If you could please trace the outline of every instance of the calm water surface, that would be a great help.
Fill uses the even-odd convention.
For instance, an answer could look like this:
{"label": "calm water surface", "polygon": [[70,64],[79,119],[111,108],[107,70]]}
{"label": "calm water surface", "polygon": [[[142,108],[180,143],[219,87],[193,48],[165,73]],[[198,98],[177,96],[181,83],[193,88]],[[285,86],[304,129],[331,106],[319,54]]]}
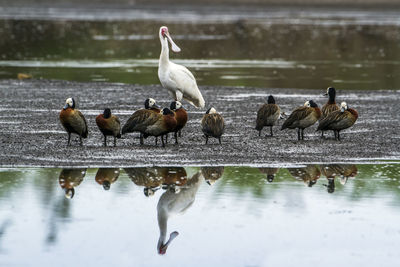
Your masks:
{"label": "calm water surface", "polygon": [[255,86],[259,87],[310,88],[320,89],[332,85],[341,89],[400,89],[400,15],[399,11],[325,10],[277,9],[236,12],[205,10],[149,10],[145,11],[125,10],[108,10],[2,8],[0,12],[0,78],[16,78],[18,72],[27,73],[37,78],[47,78],[80,81],[102,81],[145,84],[159,84],[157,72],[160,43],[158,37],[159,27],[164,24],[168,25],[172,36],[182,49],[182,53],[170,55],[173,60],[188,67],[195,75],[199,85]]}
{"label": "calm water surface", "polygon": [[[0,170],[0,266],[216,266],[291,266],[308,266],[315,264],[322,266],[398,266],[400,241],[400,164],[383,164],[379,165],[311,165],[292,168],[211,167],[207,168],[189,167],[163,167],[115,169],[74,169],[30,168]],[[164,246],[171,234],[175,237],[168,247]]]}

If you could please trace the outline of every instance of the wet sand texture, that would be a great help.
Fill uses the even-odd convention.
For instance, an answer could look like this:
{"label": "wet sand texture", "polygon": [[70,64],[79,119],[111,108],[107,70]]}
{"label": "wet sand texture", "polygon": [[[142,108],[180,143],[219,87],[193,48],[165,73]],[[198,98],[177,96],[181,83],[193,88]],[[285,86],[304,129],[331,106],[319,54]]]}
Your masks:
{"label": "wet sand texture", "polygon": [[[169,138],[169,144],[164,148],[155,145],[152,137],[145,140],[145,145],[140,146],[138,134],[129,134],[118,140],[116,148],[112,147],[112,140],[109,140],[109,147],[103,147],[103,137],[95,124],[95,117],[108,107],[118,116],[123,124],[136,109],[141,108],[146,97],[153,97],[163,106],[168,106],[171,100],[166,91],[158,85],[148,86],[102,83],[83,83],[60,81],[36,80],[23,81],[11,80],[1,80],[0,85],[0,166],[54,166],[121,167],[145,165],[256,165],[260,166],[317,162],[371,162],[380,159],[400,160],[400,141],[399,137],[400,121],[400,91],[368,91],[338,90],[337,102],[345,101],[359,112],[359,118],[355,125],[341,133],[342,141],[334,141],[332,131],[326,134],[330,139],[322,140],[319,132],[315,132],[317,124],[305,130],[305,141],[297,141],[297,134],[295,130],[280,131],[280,126],[274,128],[274,137],[264,137],[270,130],[265,128],[260,138],[255,128],[256,113],[260,105],[265,102],[268,95],[273,94],[281,109],[288,114],[296,107],[303,104],[306,100],[314,99],[320,107],[328,100],[320,95],[327,89],[315,90],[219,87],[213,86],[199,86],[206,101],[206,107],[214,106],[225,118],[226,128],[220,146],[217,139],[210,139],[207,146],[201,131],[200,120],[206,110],[197,110],[183,100],[183,105],[188,109],[189,121],[183,130],[179,145],[173,144],[173,134]],[[67,147],[67,136],[58,119],[59,113],[67,97],[74,97],[79,108],[87,119],[89,128],[89,138],[84,140],[84,146],[80,148],[77,135],[72,137],[72,147]]]}

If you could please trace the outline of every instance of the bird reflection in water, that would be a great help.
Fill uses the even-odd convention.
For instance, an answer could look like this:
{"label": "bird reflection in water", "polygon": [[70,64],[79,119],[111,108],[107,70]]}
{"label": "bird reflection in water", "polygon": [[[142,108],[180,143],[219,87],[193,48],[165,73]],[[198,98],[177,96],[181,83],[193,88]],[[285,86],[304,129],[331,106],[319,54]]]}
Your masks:
{"label": "bird reflection in water", "polygon": [[162,187],[165,188],[170,188],[173,190],[179,190],[179,186],[181,186],[185,184],[187,180],[187,175],[185,169],[181,167],[142,167],[138,168],[126,168],[124,169],[130,178],[136,185],[140,186],[144,186],[144,192],[145,196],[149,197],[154,195],[154,193]]}
{"label": "bird reflection in water", "polygon": [[343,186],[344,185],[346,184],[349,177],[354,177],[356,176],[358,171],[356,166],[355,165],[347,164],[330,164],[326,165],[321,165],[321,171],[324,176],[328,179],[328,185],[324,185],[327,187],[327,192],[332,194],[335,190],[335,179],[336,177],[340,177],[340,182]]}
{"label": "bird reflection in water", "polygon": [[187,175],[186,170],[182,167],[164,167],[166,168],[161,168],[160,167],[163,179],[162,185],[163,183],[163,189],[168,189],[176,193],[180,191],[181,187],[185,185],[187,182]]}
{"label": "bird reflection in water", "polygon": [[218,166],[220,167],[201,167],[201,171],[205,180],[210,186],[214,184],[223,174],[224,170],[224,167],[222,166]]}
{"label": "bird reflection in water", "polygon": [[320,177],[321,173],[318,167],[314,165],[307,165],[306,167],[300,168],[288,168],[289,173],[297,180],[302,180],[308,187],[312,187],[317,181]]}
{"label": "bird reflection in water", "polygon": [[79,185],[83,180],[84,177],[86,173],[86,168],[77,168],[75,169],[62,169],[62,170],[59,176],[59,183],[62,189],[64,189],[66,198],[71,199],[74,197],[75,191],[75,187]]}
{"label": "bird reflection in water", "polygon": [[139,186],[144,186],[144,195],[147,197],[153,196],[156,191],[159,190],[162,184],[163,180],[161,173],[160,168],[156,167],[152,168],[148,167],[141,167],[137,168],[124,168],[124,170],[128,175],[134,184],[138,185]]}
{"label": "bird reflection in water", "polygon": [[120,172],[119,168],[99,168],[96,174],[96,175],[95,179],[97,183],[103,186],[104,190],[109,190],[111,186],[111,184],[115,182],[118,179]]}
{"label": "bird reflection in water", "polygon": [[257,168],[259,169],[261,173],[266,174],[267,178],[267,181],[270,183],[272,183],[276,175],[276,174],[279,170],[279,168]]}
{"label": "bird reflection in water", "polygon": [[186,183],[177,193],[175,190],[166,190],[161,196],[158,203],[157,208],[157,217],[159,226],[160,234],[159,239],[157,245],[157,252],[162,255],[166,253],[168,247],[171,243],[173,239],[177,237],[179,233],[175,231],[170,234],[169,238],[166,243],[167,229],[167,223],[169,218],[177,214],[181,214],[185,212],[194,203],[195,197],[200,185],[204,180],[204,178],[201,171],[199,171],[190,178]]}

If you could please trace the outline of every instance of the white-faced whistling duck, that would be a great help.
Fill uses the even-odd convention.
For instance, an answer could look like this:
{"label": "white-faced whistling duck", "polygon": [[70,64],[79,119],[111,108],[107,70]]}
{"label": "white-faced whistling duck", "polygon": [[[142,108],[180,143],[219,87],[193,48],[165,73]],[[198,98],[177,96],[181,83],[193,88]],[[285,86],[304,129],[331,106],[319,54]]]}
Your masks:
{"label": "white-faced whistling duck", "polygon": [[225,123],[223,118],[218,112],[217,114],[216,110],[212,107],[208,109],[206,113],[203,117],[201,122],[202,130],[205,136],[206,140],[206,145],[208,142],[208,137],[210,136],[216,138],[218,138],[220,145],[221,143],[221,137],[224,132],[225,127]]}
{"label": "white-faced whistling duck", "polygon": [[136,111],[129,119],[124,126],[122,130],[122,134],[136,131],[142,133],[141,138],[141,144],[143,144],[143,138],[147,138],[149,136],[154,136],[156,137],[161,136],[162,144],[163,148],[165,145],[163,136],[168,133],[174,130],[176,126],[176,120],[172,111],[168,108],[164,108],[160,113],[156,113],[145,109]]}
{"label": "white-faced whistling duck", "polygon": [[351,108],[348,108],[346,102],[342,102],[341,105],[341,109],[337,111],[335,111],[331,113],[326,117],[322,120],[321,120],[317,129],[322,131],[333,130],[335,135],[335,140],[340,140],[340,131],[348,128],[352,126],[356,121],[358,117],[358,115],[357,111]]}
{"label": "white-faced whistling duck", "polygon": [[[156,113],[160,113],[161,110],[160,107],[153,98],[148,98],[147,100],[146,98],[144,105],[145,109],[151,110],[152,111]],[[155,143],[157,146],[158,141],[158,137],[155,137]],[[140,135],[142,135],[141,133]],[[141,140],[143,140],[142,138]]]}
{"label": "white-faced whistling duck", "polygon": [[[144,105],[145,109],[141,109],[134,112],[125,124],[122,129],[122,134],[134,132],[139,132],[140,134],[140,144],[143,144],[143,135],[144,127],[139,127],[143,125],[132,125],[133,121],[140,119],[144,120],[145,119],[149,117],[153,114],[159,114],[160,112],[160,108],[156,103],[156,102],[153,98],[149,98],[145,100]],[[156,146],[157,144],[157,136],[156,138]]]}
{"label": "white-faced whistling duck", "polygon": [[267,104],[262,105],[258,111],[257,113],[256,128],[259,132],[259,136],[261,136],[261,132],[264,126],[269,126],[270,128],[270,136],[273,136],[273,133],[272,128],[280,116],[280,110],[279,105],[275,104],[275,100],[273,96],[271,94],[268,98]]}
{"label": "white-faced whistling duck", "polygon": [[312,100],[305,102],[304,106],[299,107],[294,110],[282,125],[281,130],[288,128],[293,129],[298,128],[298,140],[304,140],[304,129],[314,124],[321,116],[321,112],[316,103]]}
{"label": "white-faced whistling duck", "polygon": [[[340,109],[335,100],[336,94],[336,92],[335,88],[331,87],[329,87],[328,86],[327,91],[324,95],[325,96],[329,96],[329,98],[326,104],[324,104],[321,110],[322,114],[320,120],[324,119],[326,116],[332,112],[336,111]],[[324,137],[324,131],[322,131],[322,133],[321,137]]]}
{"label": "white-faced whistling duck", "polygon": [[180,101],[175,101],[170,104],[170,108],[175,114],[175,118],[177,122],[177,125],[174,131],[175,142],[177,145],[178,141],[178,134],[179,132],[179,137],[181,137],[181,130],[186,124],[188,119],[188,115],[186,111],[183,107]]}
{"label": "white-faced whistling duck", "polygon": [[68,134],[68,146],[70,145],[71,133],[78,134],[80,139],[80,144],[82,147],[82,138],[87,138],[88,134],[88,130],[87,123],[83,115],[79,110],[75,108],[75,100],[72,98],[68,98],[65,105],[61,111],[59,115],[61,123],[67,132]]}
{"label": "white-faced whistling duck", "polygon": [[108,108],[106,108],[103,113],[104,114],[99,114],[96,118],[96,123],[98,127],[104,136],[104,146],[107,146],[107,136],[113,136],[114,138],[114,146],[116,146],[116,138],[121,138],[120,128],[121,129],[119,118],[114,115],[111,114],[111,110]]}

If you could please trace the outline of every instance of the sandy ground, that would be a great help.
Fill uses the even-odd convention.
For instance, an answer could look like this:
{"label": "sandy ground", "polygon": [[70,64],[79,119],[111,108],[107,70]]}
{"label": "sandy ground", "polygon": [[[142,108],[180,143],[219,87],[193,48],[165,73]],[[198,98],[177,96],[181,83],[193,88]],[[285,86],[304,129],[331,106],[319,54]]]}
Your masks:
{"label": "sandy ground", "polygon": [[[138,134],[129,134],[118,140],[117,147],[102,147],[103,138],[95,123],[95,116],[108,106],[124,123],[135,110],[142,107],[145,98],[152,97],[164,106],[169,105],[170,100],[166,91],[160,86],[148,86],[102,83],[83,83],[60,81],[36,80],[21,81],[13,80],[1,80],[0,85],[0,167],[21,166],[77,166],[96,167],[103,166],[132,167],[142,165],[256,165],[260,166],[281,165],[290,165],[300,163],[343,162],[373,162],[383,159],[394,161],[400,159],[400,114],[400,91],[338,91],[338,101],[346,100],[349,106],[357,109],[360,115],[354,127],[343,131],[341,142],[332,139],[333,133],[328,133],[329,139],[321,139],[314,126],[305,130],[305,141],[297,141],[297,133],[293,130],[280,131],[279,127],[274,128],[275,137],[265,137],[266,129],[262,137],[258,137],[258,132],[254,130],[256,113],[260,104],[264,102],[269,94],[273,94],[282,110],[289,114],[292,109],[313,98],[320,106],[327,101],[321,94],[325,91],[290,89],[213,87],[200,87],[208,106],[213,105],[226,119],[226,129],[222,145],[218,145],[216,139],[211,139],[208,145],[204,145],[205,140],[201,132],[200,120],[205,110],[195,109],[185,102],[184,106],[188,108],[189,120],[178,146],[170,142],[165,148],[154,145],[154,138],[148,138],[143,146],[139,146]],[[79,147],[77,137],[73,138],[72,147],[67,147],[67,135],[59,122],[58,115],[67,97],[74,97],[79,108],[86,117],[89,127],[89,138],[84,141],[84,147]]]}

